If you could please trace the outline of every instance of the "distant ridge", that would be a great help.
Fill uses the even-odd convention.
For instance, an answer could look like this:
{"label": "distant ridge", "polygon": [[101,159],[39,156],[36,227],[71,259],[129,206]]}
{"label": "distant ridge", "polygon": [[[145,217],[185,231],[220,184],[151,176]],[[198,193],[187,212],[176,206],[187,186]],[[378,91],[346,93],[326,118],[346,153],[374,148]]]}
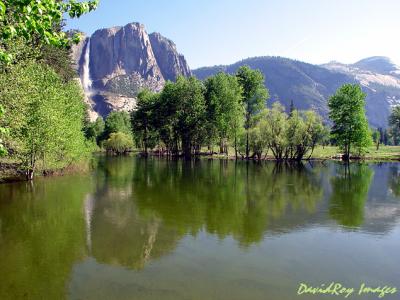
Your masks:
{"label": "distant ridge", "polygon": [[199,68],[191,72],[200,79],[204,79],[221,71],[233,73],[242,65],[247,65],[262,72],[266,78],[265,83],[270,90],[271,98],[269,103],[279,101],[288,108],[292,100],[298,109],[314,109],[327,119],[328,112],[327,101],[337,88],[346,83],[360,83],[367,95],[366,104],[367,116],[372,127],[387,127],[388,119],[392,106],[400,104],[400,84],[399,69],[387,57],[373,57],[364,59],[352,65],[341,64],[335,61],[322,65],[315,65],[282,57],[264,56],[245,59],[233,64]]}

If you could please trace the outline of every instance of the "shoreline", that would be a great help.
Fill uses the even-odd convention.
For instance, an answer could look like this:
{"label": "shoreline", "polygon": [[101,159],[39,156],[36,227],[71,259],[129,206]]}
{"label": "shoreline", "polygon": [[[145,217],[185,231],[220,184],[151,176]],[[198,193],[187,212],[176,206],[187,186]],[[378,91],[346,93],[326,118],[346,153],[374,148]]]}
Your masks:
{"label": "shoreline", "polygon": [[[20,168],[20,164],[13,162],[0,162],[0,184],[12,183],[21,182],[27,182],[25,172]],[[88,172],[91,168],[90,164],[91,164],[90,160],[86,162],[72,164],[66,167],[59,169],[49,170],[45,170],[37,171],[36,177],[42,178],[49,177],[56,177],[63,176],[71,174],[83,174]]]}
{"label": "shoreline", "polygon": [[[300,161],[286,160],[277,160],[271,156],[265,156],[260,159],[251,158],[247,160],[242,157],[238,157],[238,159],[231,155],[211,154],[201,153],[192,157],[191,160],[222,160],[235,161],[264,162],[289,163],[287,164],[314,162],[324,162],[328,161],[343,162],[340,156],[313,156],[309,159],[304,159]],[[97,156],[117,157],[113,155],[108,155],[101,151],[93,153],[92,158],[88,161],[84,163],[77,163],[61,169],[47,170],[43,170],[37,173],[36,177],[54,177],[72,174],[86,173],[91,169],[90,164],[91,160]],[[11,161],[0,161],[0,184],[26,181],[25,173],[21,169],[19,164]],[[348,163],[364,162],[369,163],[400,162],[400,156],[377,157],[369,156],[368,155],[362,158],[351,159]],[[174,156],[161,155],[156,152],[148,152],[148,158],[157,158],[177,160],[182,160],[185,158]],[[140,151],[132,151],[127,156],[135,156],[147,159]]]}

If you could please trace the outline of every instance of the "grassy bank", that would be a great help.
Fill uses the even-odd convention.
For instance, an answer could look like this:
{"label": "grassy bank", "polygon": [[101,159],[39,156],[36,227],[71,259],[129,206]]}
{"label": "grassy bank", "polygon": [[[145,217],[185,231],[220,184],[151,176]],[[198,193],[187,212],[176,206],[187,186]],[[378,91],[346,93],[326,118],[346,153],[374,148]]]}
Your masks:
{"label": "grassy bank", "polygon": [[[364,159],[367,160],[381,161],[394,160],[400,160],[400,146],[380,146],[378,151],[375,146],[370,147]],[[331,159],[340,158],[341,152],[337,147],[331,146],[324,147],[318,146],[315,150],[312,156],[313,159]]]}
{"label": "grassy bank", "polygon": [[[369,148],[367,153],[363,159],[370,161],[400,161],[400,146],[380,146],[378,151],[375,146]],[[314,151],[311,159],[325,160],[334,159],[340,159],[342,154],[339,148],[335,146],[327,146],[323,147],[321,146],[317,146]],[[272,161],[274,158],[270,150],[265,158],[265,152],[262,157]],[[229,158],[235,159],[235,153],[233,148],[229,148]],[[211,157],[218,158],[226,158],[226,156],[222,154],[215,154]],[[206,154],[207,150],[205,147],[202,152]],[[214,154],[217,149],[217,147],[214,148]],[[307,159],[309,155],[305,155],[305,159]]]}
{"label": "grassy bank", "polygon": [[[20,164],[15,160],[8,158],[0,158],[0,183],[11,182],[22,181],[26,180],[26,175]],[[81,162],[72,164],[62,168],[55,168],[51,169],[45,168],[39,168],[36,172],[37,176],[59,176],[67,174],[80,173],[85,173],[90,170],[91,160],[82,160]]]}

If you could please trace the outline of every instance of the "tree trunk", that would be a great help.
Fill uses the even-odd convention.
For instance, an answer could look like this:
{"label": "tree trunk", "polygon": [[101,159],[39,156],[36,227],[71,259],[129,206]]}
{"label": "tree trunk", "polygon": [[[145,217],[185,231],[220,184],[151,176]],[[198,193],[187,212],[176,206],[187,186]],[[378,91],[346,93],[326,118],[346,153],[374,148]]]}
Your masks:
{"label": "tree trunk", "polygon": [[144,154],[146,158],[148,154],[148,148],[147,133],[147,128],[145,128],[144,133]]}
{"label": "tree trunk", "polygon": [[234,145],[235,151],[235,158],[237,161],[238,157],[237,142],[237,137],[235,133]]}
{"label": "tree trunk", "polygon": [[191,146],[190,139],[186,137],[182,140],[182,149],[183,155],[185,159],[191,159]]}
{"label": "tree trunk", "polygon": [[32,169],[28,169],[26,172],[26,180],[28,181],[32,181],[34,178],[34,170]]}
{"label": "tree trunk", "polygon": [[220,154],[222,154],[224,153],[224,143],[222,137],[220,140],[220,152],[219,150]]}
{"label": "tree trunk", "polygon": [[249,159],[249,133],[247,128],[246,131],[246,159]]}

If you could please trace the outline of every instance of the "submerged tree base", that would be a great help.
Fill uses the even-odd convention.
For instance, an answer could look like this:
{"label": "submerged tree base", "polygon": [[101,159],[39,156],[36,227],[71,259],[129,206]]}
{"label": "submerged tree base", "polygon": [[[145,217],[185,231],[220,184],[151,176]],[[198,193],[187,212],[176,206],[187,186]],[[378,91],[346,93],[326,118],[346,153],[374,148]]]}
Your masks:
{"label": "submerged tree base", "polygon": [[30,172],[26,170],[23,170],[21,164],[13,162],[4,161],[0,161],[0,183],[6,183],[22,181],[32,181],[35,177],[40,177],[61,176],[69,174],[80,174],[87,173],[91,168],[91,164],[89,161],[78,163],[72,164],[66,167],[57,169],[51,169],[39,170],[34,172]]}

